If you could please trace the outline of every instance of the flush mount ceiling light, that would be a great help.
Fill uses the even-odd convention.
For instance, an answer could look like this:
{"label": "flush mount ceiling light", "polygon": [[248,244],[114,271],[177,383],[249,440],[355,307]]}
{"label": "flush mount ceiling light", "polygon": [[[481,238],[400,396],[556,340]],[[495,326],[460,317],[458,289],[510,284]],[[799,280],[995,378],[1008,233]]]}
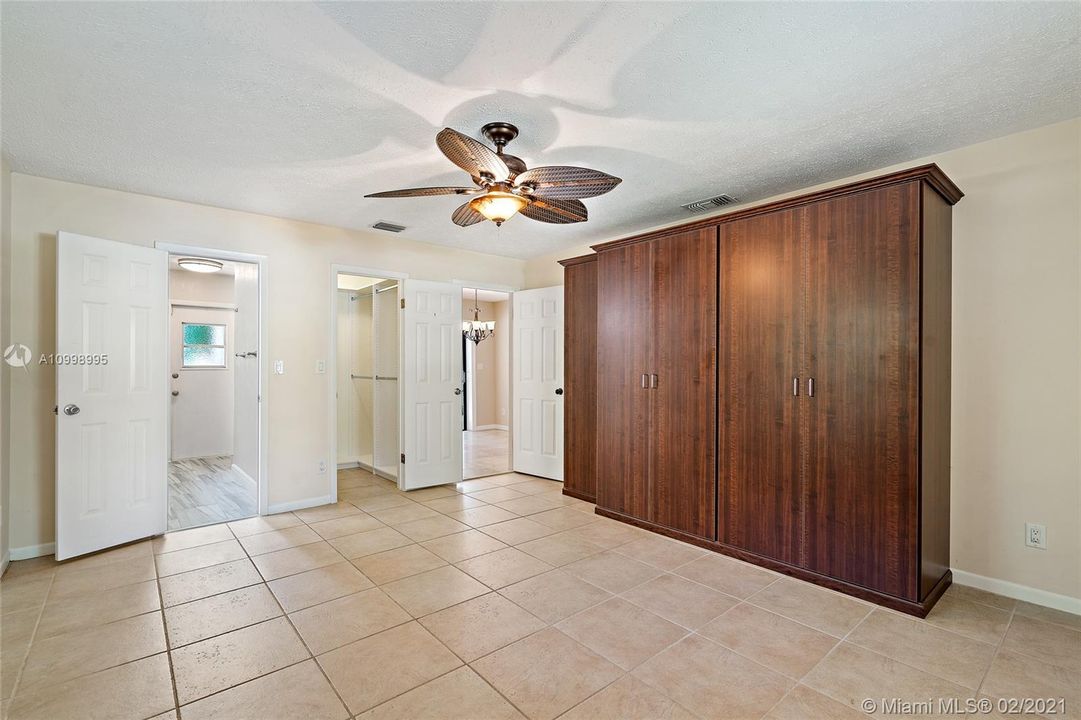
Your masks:
{"label": "flush mount ceiling light", "polygon": [[183,269],[188,271],[200,273],[213,273],[222,270],[223,266],[222,262],[216,260],[205,258],[185,257],[177,259],[177,264]]}
{"label": "flush mount ceiling light", "polygon": [[463,228],[489,219],[498,226],[517,213],[536,221],[558,224],[585,222],[588,218],[587,209],[579,199],[605,194],[620,183],[621,179],[596,170],[569,166],[552,166],[529,169],[520,158],[504,153],[505,146],[518,136],[518,129],[510,123],[495,122],[484,125],[480,132],[496,146],[495,151],[477,140],[447,127],[437,134],[436,144],[449,160],[470,174],[476,187],[422,187],[369,194],[364,197],[377,198],[421,197],[444,195],[474,195],[478,196],[454,210],[451,221]]}

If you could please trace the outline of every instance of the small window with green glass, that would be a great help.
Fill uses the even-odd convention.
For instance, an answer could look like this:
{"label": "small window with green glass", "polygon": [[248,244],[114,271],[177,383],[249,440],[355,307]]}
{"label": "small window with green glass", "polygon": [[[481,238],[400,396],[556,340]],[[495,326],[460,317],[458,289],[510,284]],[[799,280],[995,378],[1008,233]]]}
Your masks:
{"label": "small window with green glass", "polygon": [[226,349],[225,344],[226,326],[219,324],[208,324],[182,323],[183,340],[182,355],[182,367],[186,369],[191,368],[225,368]]}

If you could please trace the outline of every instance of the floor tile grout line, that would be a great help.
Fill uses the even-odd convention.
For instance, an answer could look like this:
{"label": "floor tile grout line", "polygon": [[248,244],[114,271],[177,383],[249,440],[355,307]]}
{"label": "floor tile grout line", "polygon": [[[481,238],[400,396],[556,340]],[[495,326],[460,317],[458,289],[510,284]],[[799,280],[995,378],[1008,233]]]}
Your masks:
{"label": "floor tile grout line", "polygon": [[1017,607],[1016,602],[1013,608],[1012,608],[1004,630],[996,645],[990,662],[986,668],[975,691],[977,697],[982,692],[988,676],[1003,647],[1016,613]]}
{"label": "floor tile grout line", "polygon": [[[802,684],[804,679],[809,675],[831,655],[835,652],[837,648],[842,646],[850,635],[873,613],[873,607],[868,609],[866,614],[845,633],[845,635],[839,638],[836,636],[829,634],[805,624],[787,617],[778,613],[773,613],[809,628],[816,630],[821,633],[836,640],[832,647],[813,665],[801,676],[797,679],[795,681],[792,687],[787,690],[780,700],[763,715],[767,714],[772,711],[772,709],[781,703],[792,691],[796,687]],[[765,608],[761,608],[748,601],[761,591],[758,591],[750,596],[745,600],[743,602],[753,607],[764,610],[768,612],[774,612]],[[835,698],[814,688],[808,687],[816,692],[819,692],[825,696],[838,701],[847,706],[847,703],[841,699]],[[732,650],[742,657],[746,657],[734,650]],[[725,647],[722,643],[718,643]],[[753,660],[752,660],[752,662],[758,662]],[[774,670],[773,672],[778,672]]]}
{"label": "floor tile grout line", "polygon": [[[166,608],[160,582],[160,578],[157,571],[157,555],[154,556],[155,576],[154,580],[158,591],[159,607],[161,614],[161,619],[165,642],[166,659],[168,664],[173,701],[178,720],[182,718],[179,701],[176,677],[169,637],[169,628],[166,620],[165,613]],[[153,553],[153,544],[151,544],[151,550]]]}
{"label": "floor tile grout line", "polygon": [[[53,589],[53,585],[56,580],[56,573],[54,570],[49,577],[49,587],[46,594],[46,598],[42,605],[39,609],[37,620],[35,622],[35,629],[31,640],[24,655],[23,661],[23,665],[25,665],[26,660],[33,645],[38,639],[37,636],[38,630],[41,620],[43,614],[45,609],[48,605]],[[977,691],[981,690],[988,674],[989,674],[991,665],[993,665],[995,657],[997,658],[999,651],[1002,647],[1004,643],[1006,635],[1013,623],[1014,619],[1018,614],[1017,603],[1014,603],[1013,607],[1010,610],[1010,614],[1007,622],[1006,629],[1000,636],[996,645],[995,655],[992,659],[991,664],[985,670],[983,676],[980,686]],[[859,627],[862,626],[873,613],[875,608],[872,606],[868,612],[860,621],[859,623],[846,633],[844,637],[837,641],[834,646],[826,656],[812,667],[813,668],[807,672],[810,673],[816,667],[827,657],[828,657],[834,653],[837,647],[846,642],[850,642],[849,637],[854,630]],[[660,568],[647,562],[646,564],[649,565],[660,572],[662,574],[670,573],[690,582],[700,585],[711,590],[715,592],[723,592],[716,589],[693,580],[692,579],[677,575],[675,571],[687,564],[693,562],[700,558],[696,558],[676,566],[671,569]],[[154,579],[157,585],[159,593],[159,609],[156,611],[149,611],[152,612],[158,612],[162,613],[162,621],[165,628],[165,632],[168,633],[167,626],[164,621],[164,615],[166,608],[165,608],[163,599],[161,595],[161,590],[160,581],[161,577],[157,573],[157,560],[158,554],[153,553],[153,548],[151,545],[151,553],[154,558],[155,566],[155,575]],[[637,559],[630,555],[619,552],[619,549],[628,544],[635,541],[635,539],[624,541],[624,542],[608,548],[603,548],[599,551],[590,554],[586,556],[586,558],[594,556],[603,552],[612,551],[623,556],[639,562]],[[562,533],[566,532],[570,532],[584,527],[591,523],[586,523],[581,526],[577,526],[558,530],[551,528],[554,532],[542,537],[548,538],[557,536]],[[746,598],[742,599],[737,598],[737,602],[735,607],[741,604],[745,603],[751,606],[760,607],[759,605],[756,605],[753,599],[761,590],[770,586],[765,586],[765,587],[754,593]],[[935,625],[935,628],[947,633],[953,634],[963,638],[968,639],[974,642],[984,642],[984,641],[961,634],[957,633],[950,629]],[[981,602],[979,600],[969,599],[974,603],[983,607],[990,607],[996,609],[1002,609],[990,604]],[[922,670],[902,661],[895,660],[892,658],[888,658],[895,662],[912,668],[918,671],[925,672],[929,672],[925,670]],[[1057,623],[1046,621],[1039,618],[1030,618],[1035,622],[1042,624],[1048,624],[1058,626],[1060,625]],[[558,565],[552,570],[544,571],[547,572],[552,572],[555,570],[559,570],[565,572],[566,565],[573,564],[573,562],[577,562],[577,560],[570,563],[566,563],[563,565]],[[323,521],[312,520],[311,522],[297,518],[299,523],[310,527],[311,525]],[[509,547],[513,547],[520,550],[522,552],[529,554],[527,550],[522,550],[520,546],[527,543],[532,541],[525,541],[525,543],[520,543],[517,545],[512,545],[508,544]],[[340,551],[335,548],[339,555],[346,561],[352,564],[352,560],[358,559],[356,558],[345,558]],[[451,514],[440,510],[435,510],[434,508],[430,508],[439,515],[448,516]],[[510,586],[505,586],[499,589],[491,588],[492,591],[499,593],[503,597],[507,597],[500,592],[500,591]],[[244,548],[245,555],[245,559],[251,562],[252,556],[248,553],[247,548]],[[562,619],[554,623],[547,623],[547,621],[542,621],[546,623],[546,627],[554,627],[557,623],[562,621]],[[803,684],[802,680],[806,677],[805,673],[800,679],[796,680],[796,685],[792,686],[794,687],[800,684]],[[410,545],[415,545],[423,547],[420,542],[418,542],[410,538],[411,542]],[[620,593],[613,594],[618,597],[622,597],[623,593],[630,592],[631,588],[630,589],[624,590]],[[253,583],[252,585],[258,584],[269,585],[269,581],[264,579],[258,583]],[[483,533],[483,529],[484,525],[479,527],[471,527],[470,529],[479,531]],[[175,681],[175,677],[173,678],[174,690],[174,703],[177,702],[176,694]],[[700,634],[695,631],[691,631],[690,629],[686,629],[689,631],[680,640],[684,639],[688,634]],[[198,568],[195,570],[205,569],[205,567],[214,567],[223,563],[217,563],[210,566],[204,566],[204,568]],[[277,530],[281,530],[281,528],[271,528],[268,530],[263,531],[266,532],[272,532]],[[771,585],[779,581],[782,578],[779,576],[773,580],[770,584]],[[171,653],[172,649],[168,647],[168,635],[166,639],[167,652]],[[139,584],[137,583],[130,583],[117,587],[128,587],[132,585]],[[518,516],[523,518],[527,518],[531,515],[539,513],[528,513],[530,514]],[[596,604],[606,602],[611,599],[611,596],[602,600]],[[281,608],[279,601],[278,606],[282,609],[284,616],[288,618],[289,613],[284,613],[284,608]],[[235,532],[232,532],[232,534],[237,540],[239,543],[240,539]],[[772,612],[777,612],[768,608],[760,608],[765,611]],[[310,656],[314,655],[304,642],[306,648],[308,651]],[[588,584],[592,584],[582,578],[576,578]],[[170,663],[170,670],[172,674],[171,654],[169,655]],[[421,616],[421,618],[411,618],[414,620],[418,621],[422,618],[427,616]],[[877,652],[870,648],[863,648],[871,652]],[[785,616],[781,614],[782,617],[786,617],[786,619],[792,620],[795,622],[799,622]],[[513,483],[509,485],[499,486],[502,487],[512,487]],[[519,582],[523,582],[527,580],[533,578],[525,578]],[[522,609],[526,612],[530,612],[529,610],[523,607]],[[855,643],[850,643],[859,647],[864,647]],[[260,533],[252,533],[251,535],[262,534]],[[282,548],[282,550],[292,549],[290,548]],[[747,658],[753,662],[757,662],[750,658]],[[138,660],[128,661],[130,662],[137,662]],[[935,673],[929,673],[929,674],[937,676]],[[358,511],[364,512],[359,507]],[[643,608],[644,610],[649,611],[648,608]],[[374,585],[374,587],[381,587],[378,585]],[[736,654],[740,654],[738,652],[733,650]],[[309,571],[301,571],[300,573],[307,572]],[[544,493],[539,493],[536,495],[541,495]],[[635,586],[633,587],[638,587],[641,583]],[[1072,629],[1067,626],[1067,629],[1073,630]],[[480,555],[489,554],[487,553],[483,553]],[[298,573],[293,573],[293,575],[300,574]],[[875,654],[884,655],[881,653],[877,653]],[[14,693],[13,691],[12,698],[14,698]],[[200,547],[199,545],[191,547]],[[538,558],[539,560],[543,560],[543,558]],[[651,582],[649,580],[642,582]],[[303,643],[303,638],[301,638],[301,642]],[[539,573],[538,575],[545,574],[543,573]],[[518,584],[516,583],[512,583],[511,585]],[[129,663],[123,663],[120,665],[127,664]],[[243,547],[243,543],[240,543],[242,547]],[[470,663],[466,663],[466,665],[470,665]],[[183,548],[186,549],[193,549],[191,548]],[[233,591],[237,590],[234,587]],[[274,591],[271,591],[272,596]],[[946,680],[946,677],[941,679]],[[572,575],[574,573],[567,573]],[[538,511],[541,512],[547,512],[545,511]],[[445,558],[442,559],[446,562]],[[282,576],[285,577],[291,577],[289,576]],[[568,505],[563,507],[569,507]],[[489,552],[495,552],[494,550]],[[225,562],[231,562],[230,560]],[[453,565],[455,563],[449,563]],[[531,577],[537,577],[536,575]],[[470,598],[471,600],[476,598]],[[462,602],[468,602],[468,600]],[[321,602],[316,604],[322,604]],[[144,657],[139,659],[145,659]],[[20,668],[20,672],[23,670]],[[111,669],[110,667],[105,669]],[[99,670],[94,672],[100,672]],[[87,674],[93,674],[92,672]],[[450,511],[453,512],[458,512],[456,511]],[[112,563],[106,563],[109,564],[114,564]],[[250,586],[244,586],[247,587],[252,587]],[[275,600],[277,601],[276,595]],[[242,629],[240,628],[234,628],[237,629]],[[230,532],[232,529],[230,527]],[[818,628],[813,628],[816,630]],[[705,638],[708,640],[710,638]],[[786,697],[788,693],[784,696]],[[511,598],[507,598],[508,600]],[[107,625],[108,623],[104,623]],[[295,632],[295,626],[294,629]]]}
{"label": "floor tile grout line", "polygon": [[[292,665],[296,665],[309,660],[313,661],[341,704],[346,710],[346,712],[352,714],[351,710],[340,693],[327,674],[321,664],[303,636],[297,628],[291,618],[269,586],[268,581],[264,579],[263,584],[267,591],[271,596],[281,611],[282,615],[288,623],[294,634],[306,651],[309,657]],[[250,679],[247,682],[266,676],[284,668],[279,668],[270,673],[266,673]],[[254,564],[249,554],[247,559]],[[247,553],[246,548],[244,553]],[[291,665],[287,667],[293,667]]]}
{"label": "floor tile grout line", "polygon": [[[166,638],[166,649],[119,663],[80,674],[59,682],[49,683],[35,687],[30,694],[39,692],[48,688],[55,688],[67,683],[142,661],[168,652],[168,643]],[[69,631],[73,633],[89,632],[137,617],[163,612],[163,608],[154,609],[109,622]],[[61,637],[69,633],[63,633],[42,639],[47,640]],[[117,587],[127,587],[149,581],[139,581],[141,582]],[[165,626],[164,617],[161,617],[163,632],[165,632]],[[171,657],[170,659],[170,673],[172,677]],[[15,691],[12,692],[11,701],[15,696]],[[17,685],[21,680],[21,676],[17,680]],[[30,648],[28,645],[27,658]],[[41,611],[44,612],[44,604]]]}
{"label": "floor tile grout line", "polygon": [[43,597],[33,629],[17,671],[16,678],[10,696],[10,700],[13,705],[18,693],[22,682],[24,670],[29,659],[44,612],[55,581],[55,569],[49,580],[49,584]]}
{"label": "floor tile grout line", "polygon": [[[965,687],[954,681],[940,676],[933,672],[916,667],[909,663],[896,659],[870,648],[865,648],[864,646],[853,643],[848,640],[849,635],[867,620],[877,607],[873,605],[871,611],[855,626],[814,666],[800,679],[799,683],[803,685],[803,680],[840,647],[847,643],[890,661],[904,666],[908,668],[960,687],[964,690],[972,692],[974,696],[978,696],[982,688],[982,680],[979,687],[975,689]],[[832,696],[828,692],[809,686],[813,690],[830,698],[847,705],[847,703],[844,699]],[[986,674],[991,669],[989,664]],[[1002,636],[1005,637],[1005,631]]]}

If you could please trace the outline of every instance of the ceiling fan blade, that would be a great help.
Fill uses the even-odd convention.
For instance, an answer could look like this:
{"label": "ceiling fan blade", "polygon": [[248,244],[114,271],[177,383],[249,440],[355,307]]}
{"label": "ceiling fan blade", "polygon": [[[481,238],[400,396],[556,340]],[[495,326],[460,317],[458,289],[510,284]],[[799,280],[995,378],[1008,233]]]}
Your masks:
{"label": "ceiling fan blade", "polygon": [[452,215],[452,221],[457,225],[464,227],[472,225],[486,220],[485,216],[475,210],[471,207],[468,201],[455,209]]}
{"label": "ceiling fan blade", "polygon": [[446,127],[437,134],[436,141],[437,145],[447,158],[474,177],[480,177],[482,173],[491,176],[494,182],[506,182],[510,176],[510,170],[498,154],[479,141]]}
{"label": "ceiling fan blade", "polygon": [[566,224],[586,221],[588,217],[587,209],[579,200],[573,199],[561,200],[548,197],[533,197],[531,203],[520,211],[522,215],[537,221],[556,224]]}
{"label": "ceiling fan blade", "polygon": [[536,195],[558,199],[572,199],[593,197],[608,192],[621,182],[621,179],[593,169],[569,166],[545,166],[527,170],[516,177],[515,182],[518,187],[525,185],[533,187]]}
{"label": "ceiling fan blade", "polygon": [[472,187],[424,187],[420,188],[413,188],[381,192],[365,195],[366,198],[386,198],[419,197],[446,195],[473,195],[484,191],[480,188]]}

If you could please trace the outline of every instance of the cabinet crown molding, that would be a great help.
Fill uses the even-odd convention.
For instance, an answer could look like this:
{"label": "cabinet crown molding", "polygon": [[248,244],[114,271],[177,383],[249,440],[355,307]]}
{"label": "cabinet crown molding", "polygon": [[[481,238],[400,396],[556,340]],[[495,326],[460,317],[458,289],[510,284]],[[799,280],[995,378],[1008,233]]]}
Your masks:
{"label": "cabinet crown molding", "polygon": [[[595,251],[601,251],[670,234],[679,233],[713,225],[718,225],[761,214],[782,210],[880,187],[918,180],[924,181],[932,188],[952,207],[965,195],[935,162],[810,193],[707,217],[679,225],[652,230],[590,246]],[[560,262],[567,263],[578,258]]]}
{"label": "cabinet crown molding", "polygon": [[587,254],[557,261],[563,266],[567,267],[596,261],[598,256],[594,253]]}

